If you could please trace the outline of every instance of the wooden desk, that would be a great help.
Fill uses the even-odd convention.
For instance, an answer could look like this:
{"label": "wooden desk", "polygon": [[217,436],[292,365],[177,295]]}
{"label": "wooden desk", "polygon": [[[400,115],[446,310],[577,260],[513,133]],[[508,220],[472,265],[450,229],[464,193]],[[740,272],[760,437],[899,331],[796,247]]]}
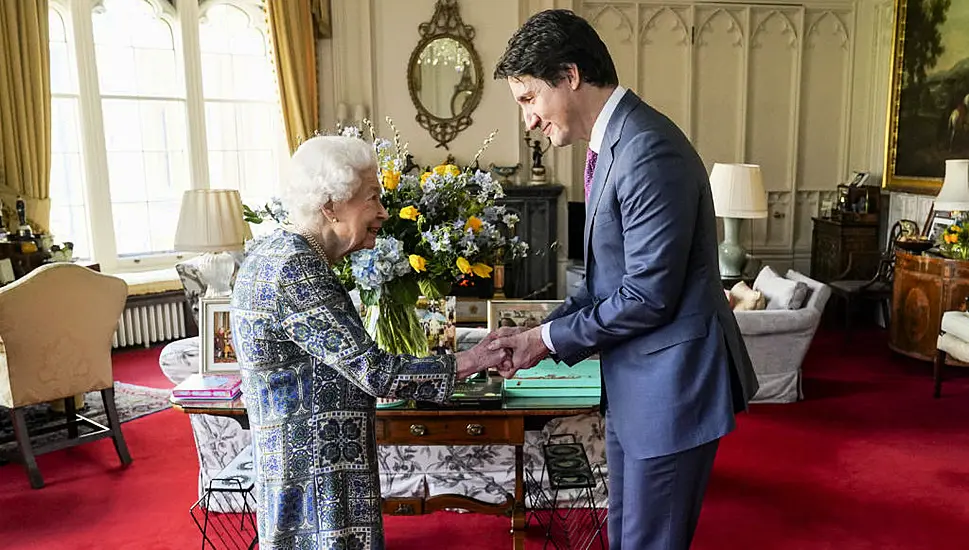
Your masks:
{"label": "wooden desk", "polygon": [[[480,513],[511,516],[512,522],[513,546],[515,550],[524,550],[525,526],[524,463],[524,448],[525,430],[538,429],[552,418],[585,414],[598,410],[599,397],[558,398],[506,398],[503,408],[492,410],[457,409],[420,409],[409,407],[377,410],[375,428],[377,443],[389,445],[479,445],[490,444],[515,446],[515,495],[508,495],[504,503],[492,504],[462,495],[437,495],[415,504],[415,499],[384,499],[384,513],[404,515],[427,513],[448,508],[461,508]],[[202,407],[173,403],[173,408],[189,414],[210,414],[232,417],[248,430],[249,424],[246,410],[240,401],[236,400],[221,406]]]}
{"label": "wooden desk", "polygon": [[946,311],[961,309],[969,292],[969,261],[957,260],[925,255],[913,255],[897,248],[893,283],[892,316],[889,333],[889,347],[895,351],[917,359],[931,362],[935,358],[937,339],[940,331],[942,315]]}

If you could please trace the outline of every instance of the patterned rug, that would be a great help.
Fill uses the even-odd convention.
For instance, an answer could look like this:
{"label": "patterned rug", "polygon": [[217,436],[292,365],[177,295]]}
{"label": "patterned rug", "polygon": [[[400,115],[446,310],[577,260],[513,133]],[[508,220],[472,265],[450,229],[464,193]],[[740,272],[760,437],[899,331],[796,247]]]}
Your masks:
{"label": "patterned rug", "polygon": [[[145,387],[115,381],[115,401],[119,416],[122,423],[164,410],[170,407],[169,398],[170,390]],[[48,404],[40,404],[26,408],[26,420],[29,434],[37,429],[65,422],[63,414],[52,410]],[[0,455],[10,452],[17,453],[10,413],[8,409],[0,408]],[[104,425],[108,423],[100,392],[95,391],[85,395],[85,405],[78,413]],[[30,437],[32,442],[36,446],[67,438],[66,429]],[[92,431],[83,424],[79,424],[81,434]],[[0,465],[9,462],[0,456]]]}

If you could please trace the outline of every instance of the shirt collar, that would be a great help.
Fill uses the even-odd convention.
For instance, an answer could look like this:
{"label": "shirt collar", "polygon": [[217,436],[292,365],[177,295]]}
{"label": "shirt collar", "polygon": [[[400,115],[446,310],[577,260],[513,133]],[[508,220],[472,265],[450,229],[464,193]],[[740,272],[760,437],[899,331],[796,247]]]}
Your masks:
{"label": "shirt collar", "polygon": [[600,151],[608,123],[612,115],[626,91],[623,86],[617,86],[605,104],[597,117],[591,132],[589,146],[597,155]]}

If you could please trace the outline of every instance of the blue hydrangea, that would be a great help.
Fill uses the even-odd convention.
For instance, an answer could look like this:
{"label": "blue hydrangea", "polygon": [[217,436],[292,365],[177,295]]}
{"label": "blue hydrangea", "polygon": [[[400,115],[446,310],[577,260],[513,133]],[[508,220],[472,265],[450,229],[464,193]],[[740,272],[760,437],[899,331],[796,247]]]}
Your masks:
{"label": "blue hydrangea", "polygon": [[351,271],[357,284],[364,290],[377,290],[383,284],[408,273],[411,269],[408,258],[404,251],[402,242],[392,237],[378,237],[375,246],[372,250],[365,249],[355,252],[351,256]]}

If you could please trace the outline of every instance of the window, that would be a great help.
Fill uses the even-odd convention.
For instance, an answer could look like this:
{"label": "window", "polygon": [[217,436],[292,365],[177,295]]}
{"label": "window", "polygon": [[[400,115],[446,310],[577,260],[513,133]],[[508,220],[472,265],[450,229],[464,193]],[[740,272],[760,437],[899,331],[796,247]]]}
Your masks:
{"label": "window", "polygon": [[51,171],[50,192],[51,200],[50,231],[58,244],[68,240],[74,244],[74,256],[80,258],[91,258],[89,229],[84,192],[84,176],[82,165],[81,138],[79,120],[79,100],[76,68],[69,45],[68,33],[63,15],[55,9],[50,9],[49,15],[51,91],[52,99]]}
{"label": "window", "polygon": [[174,237],[183,191],[194,188],[238,188],[247,204],[261,204],[274,194],[279,177],[279,161],[287,154],[264,12],[260,0],[100,0],[51,0],[51,66],[55,154],[51,185],[52,227],[56,241],[74,240],[76,255],[82,255],[80,246],[108,272],[174,263]]}

